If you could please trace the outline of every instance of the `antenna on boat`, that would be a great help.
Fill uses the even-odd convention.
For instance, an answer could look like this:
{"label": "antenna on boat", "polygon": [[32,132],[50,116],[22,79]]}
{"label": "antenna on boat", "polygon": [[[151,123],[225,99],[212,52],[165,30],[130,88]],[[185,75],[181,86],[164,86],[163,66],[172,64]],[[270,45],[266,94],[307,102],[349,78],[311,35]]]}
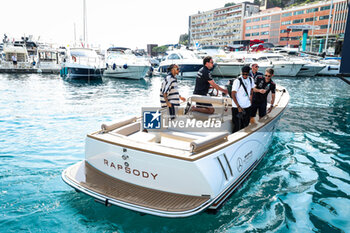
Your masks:
{"label": "antenna on boat", "polygon": [[83,0],[83,43],[85,48],[85,44],[87,44],[87,20],[86,5],[86,0]]}
{"label": "antenna on boat", "polygon": [[350,85],[350,81],[349,80],[344,78],[344,76],[349,77],[350,77],[350,65],[349,67],[350,59],[350,22],[349,24],[350,18],[350,10],[349,12],[350,4],[350,0],[347,1],[348,11],[347,19],[344,37],[343,45],[341,54],[341,58],[340,71],[338,75],[338,77]]}

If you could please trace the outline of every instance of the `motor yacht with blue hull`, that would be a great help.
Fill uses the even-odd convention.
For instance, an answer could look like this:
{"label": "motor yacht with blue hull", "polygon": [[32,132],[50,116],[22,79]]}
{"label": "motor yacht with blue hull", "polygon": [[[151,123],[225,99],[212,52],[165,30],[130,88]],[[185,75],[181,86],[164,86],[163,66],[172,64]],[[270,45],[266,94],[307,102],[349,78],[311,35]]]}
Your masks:
{"label": "motor yacht with blue hull", "polygon": [[67,51],[67,55],[64,62],[62,63],[60,71],[60,76],[65,79],[69,79],[72,80],[77,79],[82,80],[101,79],[103,72],[102,66],[102,62],[100,58],[94,50],[89,48],[72,48]]}
{"label": "motor yacht with blue hull", "polygon": [[[231,98],[222,97],[194,96],[188,98],[189,105],[193,105],[197,102],[213,104],[215,111],[212,115],[190,112],[184,115],[185,105],[179,107],[177,117],[171,121],[163,121],[161,130],[144,130],[143,119],[136,117],[110,124],[101,126],[101,130],[87,135],[84,160],[67,168],[62,174],[62,178],[67,184],[106,205],[115,205],[143,213],[166,217],[188,217],[209,209],[217,209],[257,166],[267,152],[272,141],[274,131],[289,102],[289,94],[283,87],[277,86],[276,93],[275,106],[269,114],[252,125],[232,134]],[[157,112],[159,117],[154,119],[166,119],[163,111]],[[182,122],[186,123],[189,128],[175,127]],[[198,130],[198,128],[206,125],[206,129]]]}

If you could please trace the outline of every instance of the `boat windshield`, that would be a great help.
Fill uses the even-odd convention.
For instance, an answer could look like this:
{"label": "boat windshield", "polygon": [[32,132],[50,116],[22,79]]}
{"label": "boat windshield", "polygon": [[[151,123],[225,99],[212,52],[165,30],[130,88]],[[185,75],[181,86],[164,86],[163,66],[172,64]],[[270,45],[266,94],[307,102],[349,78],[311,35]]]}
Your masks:
{"label": "boat windshield", "polygon": [[77,57],[97,57],[97,53],[95,51],[91,50],[71,50],[71,55]]}

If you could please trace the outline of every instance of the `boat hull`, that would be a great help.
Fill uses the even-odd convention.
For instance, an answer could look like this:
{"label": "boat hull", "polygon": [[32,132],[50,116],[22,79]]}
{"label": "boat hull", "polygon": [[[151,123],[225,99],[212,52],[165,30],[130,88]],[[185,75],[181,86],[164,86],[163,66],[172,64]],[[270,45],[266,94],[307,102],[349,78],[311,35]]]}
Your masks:
{"label": "boat hull", "polygon": [[147,73],[150,69],[150,66],[128,66],[127,68],[121,67],[117,67],[113,70],[114,69],[110,67],[105,70],[102,76],[114,78],[131,79],[144,79]]}
{"label": "boat hull", "polygon": [[[179,66],[180,70],[180,74],[177,76],[190,78],[197,77],[197,74],[200,68],[204,67],[203,66],[202,64],[176,64]],[[161,75],[164,76],[167,74],[167,68],[169,67],[168,63],[167,65],[160,65],[159,69],[158,69]]]}
{"label": "boat hull", "polygon": [[[260,162],[271,144],[273,133],[284,110],[282,110],[277,116],[270,120],[260,128],[237,141],[234,136],[220,148],[194,160],[175,158],[166,154],[156,154],[145,151],[138,150],[127,145],[121,145],[110,143],[100,138],[88,137],[86,143],[86,162],[97,170],[115,179],[121,180],[137,187],[146,187],[152,190],[193,197],[207,197],[207,199],[197,206],[184,210],[163,210],[153,203],[153,206],[146,203],[142,196],[137,197],[140,201],[136,203],[131,201],[124,201],[106,194],[103,190],[94,190],[83,185],[86,179],[84,172],[69,176],[74,166],[80,166],[83,171],[84,162],[70,167],[62,173],[63,180],[72,187],[85,193],[97,199],[106,204],[112,204],[132,210],[144,213],[165,217],[187,217],[208,209],[217,209],[248,176]],[[171,202],[176,200],[167,200]]]}
{"label": "boat hull", "polygon": [[303,76],[312,77],[318,74],[321,70],[325,68],[325,66],[315,66],[306,64],[306,65],[303,66],[297,74],[297,76]]}
{"label": "boat hull", "polygon": [[80,80],[101,79],[102,77],[102,69],[100,69],[92,67],[79,67],[75,66],[71,67],[70,66],[66,66],[60,69],[60,76],[64,79],[77,80],[79,79]]}

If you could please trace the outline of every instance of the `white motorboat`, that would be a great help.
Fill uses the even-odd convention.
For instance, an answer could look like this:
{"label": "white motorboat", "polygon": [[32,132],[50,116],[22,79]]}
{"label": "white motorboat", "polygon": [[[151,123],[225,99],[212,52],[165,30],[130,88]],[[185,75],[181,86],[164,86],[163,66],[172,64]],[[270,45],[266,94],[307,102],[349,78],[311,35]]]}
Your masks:
{"label": "white motorboat", "polygon": [[215,65],[213,70],[212,73],[213,76],[222,77],[237,77],[241,72],[242,67],[245,65],[244,63],[236,61],[227,61],[225,62],[215,62]]}
{"label": "white motorboat", "polygon": [[339,74],[340,70],[340,60],[338,59],[323,59],[325,60],[320,60],[320,63],[326,66],[318,73],[318,75],[329,76],[334,76]]}
{"label": "white motorboat", "polygon": [[40,73],[59,73],[59,72],[61,68],[61,62],[60,57],[57,50],[52,48],[43,48],[39,47],[38,50],[38,60],[36,66],[38,70],[36,70]]}
{"label": "white motorboat", "polygon": [[67,56],[65,60],[61,65],[60,76],[65,79],[72,80],[78,79],[82,80],[101,79],[102,75],[102,62],[100,58],[94,50],[89,48],[70,48],[67,52]]}
{"label": "white motorboat", "polygon": [[[275,106],[269,115],[264,117],[255,124],[247,127],[235,133],[231,133],[232,125],[230,105],[232,99],[224,97],[194,96],[189,98],[189,105],[197,102],[214,104],[215,112],[212,116],[198,113],[182,114],[186,106],[180,106],[177,118],[172,121],[167,121],[161,111],[143,112],[144,118],[136,117],[108,125],[102,124],[102,129],[87,135],[85,150],[85,159],[67,168],[62,174],[63,180],[75,189],[92,197],[97,201],[107,206],[114,205],[140,212],[165,217],[185,217],[193,215],[208,209],[217,209],[257,166],[267,152],[272,141],[272,137],[278,123],[289,102],[289,94],[283,87],[277,86]],[[175,126],[183,123],[194,129],[207,125],[205,130],[199,131],[182,129]],[[146,131],[143,129],[152,126],[157,127],[162,123],[161,130]],[[146,119],[150,120],[147,124]]]}
{"label": "white motorboat", "polygon": [[106,69],[103,74],[104,76],[108,77],[117,78],[136,79],[140,79],[144,78],[151,67],[150,61],[142,57],[138,57],[133,54],[131,50],[127,48],[117,47],[112,47],[107,50]]}
{"label": "white motorboat", "polygon": [[[33,65],[33,64],[29,59],[28,53],[26,47],[24,46],[15,46],[11,44],[5,44],[2,53],[3,53],[2,57],[3,57],[0,61],[0,72],[3,73],[25,73],[36,72],[36,70]],[[13,55],[14,57],[15,55],[18,64],[14,64],[12,60]]]}
{"label": "white motorboat", "polygon": [[306,59],[305,63],[307,63],[303,65],[300,70],[297,74],[297,76],[301,76],[312,77],[316,75],[327,66],[325,65],[317,62],[307,61]]}
{"label": "white motorboat", "polygon": [[203,67],[203,60],[199,58],[200,57],[193,52],[188,50],[182,49],[179,49],[175,50],[166,52],[169,54],[165,57],[164,57],[159,66],[158,70],[162,76],[167,75],[167,68],[172,64],[176,64],[179,66],[180,70],[179,76],[184,77],[196,77],[199,70],[199,69]]}
{"label": "white motorboat", "polygon": [[292,61],[290,60],[286,57],[282,55],[274,53],[255,53],[255,57],[256,56],[258,61],[265,62],[270,62],[271,66],[272,65],[275,72],[274,75],[277,76],[288,76],[295,77],[301,69],[304,64],[303,62],[299,61]]}

